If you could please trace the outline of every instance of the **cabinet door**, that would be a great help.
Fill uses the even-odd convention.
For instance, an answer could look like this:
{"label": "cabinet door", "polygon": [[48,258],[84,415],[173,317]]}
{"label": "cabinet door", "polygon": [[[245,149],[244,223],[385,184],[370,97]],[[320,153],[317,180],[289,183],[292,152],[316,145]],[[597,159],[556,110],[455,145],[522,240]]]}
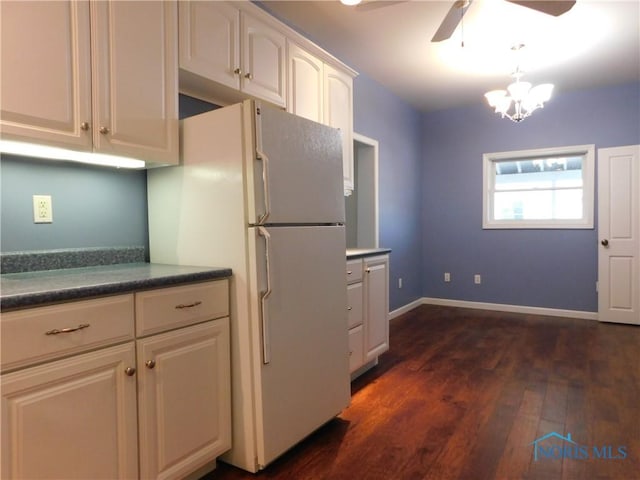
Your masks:
{"label": "cabinet door", "polygon": [[389,346],[388,301],[388,256],[382,257],[375,257],[365,260],[365,283],[366,297],[365,348],[366,362],[373,360],[382,353],[388,350]]}
{"label": "cabinet door", "polygon": [[1,103],[0,122],[3,139],[19,140],[87,150],[91,150],[91,134],[80,127],[83,122],[91,123],[91,104],[89,8],[88,2],[61,1],[51,2],[46,1],[36,2],[2,1],[0,5],[1,31],[1,64],[0,69]]}
{"label": "cabinet door", "polygon": [[135,366],[134,343],[109,348],[1,376],[2,390],[2,479],[112,479],[137,478],[136,377],[125,375],[125,368]]}
{"label": "cabinet door", "polygon": [[360,325],[349,330],[349,363],[350,373],[352,373],[364,365],[363,359],[364,357],[363,347],[364,349],[363,330],[363,325]]}
{"label": "cabinet door", "polygon": [[177,6],[175,2],[123,1],[101,2],[91,3],[92,27],[92,57],[94,100],[94,122],[93,131],[94,147],[101,153],[130,156],[154,162],[169,164],[178,164],[177,67]]}
{"label": "cabinet door", "polygon": [[185,1],[179,1],[179,68],[235,89],[240,89],[240,62],[239,39],[240,15],[239,10],[234,7],[221,2]]}
{"label": "cabinet door", "polygon": [[345,193],[349,194],[353,191],[354,187],[353,146],[353,109],[352,105],[353,97],[353,79],[345,73],[325,64],[324,69],[325,106],[324,111],[324,123],[330,126],[340,129],[342,133],[343,151],[343,172]]}
{"label": "cabinet door", "polygon": [[360,282],[347,285],[347,295],[348,303],[347,307],[348,311],[348,327],[352,328],[363,323],[363,283]]}
{"label": "cabinet door", "polygon": [[286,40],[284,35],[243,11],[242,14],[242,67],[241,90],[245,93],[271,102],[280,106],[285,106],[285,56]]}
{"label": "cabinet door", "polygon": [[138,391],[140,454],[140,476],[145,479],[178,479],[211,461],[231,447],[230,368],[229,322],[226,318],[153,336],[137,342],[138,352],[139,387]]}
{"label": "cabinet door", "polygon": [[323,122],[323,62],[295,44],[288,42],[288,75],[289,73],[287,111],[317,122]]}

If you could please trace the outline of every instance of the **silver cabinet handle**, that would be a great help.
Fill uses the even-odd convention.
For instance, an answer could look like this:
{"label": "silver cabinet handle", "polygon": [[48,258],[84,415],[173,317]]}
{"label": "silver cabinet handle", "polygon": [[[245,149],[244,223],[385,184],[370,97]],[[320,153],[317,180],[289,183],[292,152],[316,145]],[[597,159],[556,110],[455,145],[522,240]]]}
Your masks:
{"label": "silver cabinet handle", "polygon": [[265,210],[264,214],[257,220],[259,225],[265,224],[264,223],[271,213],[271,209],[269,189],[269,160],[266,154],[261,151],[257,151],[257,159],[263,161],[263,176],[262,174]]}
{"label": "silver cabinet handle", "polygon": [[109,127],[103,126],[99,128],[99,132],[102,134],[108,134],[110,131]]}
{"label": "silver cabinet handle", "polygon": [[200,305],[203,303],[200,301],[196,301],[190,304],[180,304],[175,306],[175,309],[186,309],[195,307]]}
{"label": "silver cabinet handle", "polygon": [[47,335],[55,335],[65,333],[69,333],[84,329],[90,327],[90,324],[81,324],[76,327],[69,327],[61,329],[53,329],[46,332],[44,333]]}
{"label": "silver cabinet handle", "polygon": [[240,68],[235,68],[233,71],[233,73],[237,75],[241,75],[242,72]]}
{"label": "silver cabinet handle", "polygon": [[145,362],[145,366],[150,369],[152,369],[156,366],[156,362],[153,360],[149,360]]}
{"label": "silver cabinet handle", "polygon": [[347,310],[350,311],[352,310],[352,306],[348,306]]}
{"label": "silver cabinet handle", "polygon": [[80,125],[80,129],[84,131],[88,131],[90,127],[89,123],[87,122],[82,122]]}
{"label": "silver cabinet handle", "polygon": [[125,370],[125,374],[128,376],[132,376],[136,373],[136,369],[132,367],[127,367]]}
{"label": "silver cabinet handle", "polygon": [[247,73],[244,75],[246,79],[251,80],[253,79],[253,75],[251,73]]}
{"label": "silver cabinet handle", "polygon": [[270,265],[269,255],[270,247],[270,233],[262,226],[258,226],[258,233],[265,238],[265,246],[266,278],[267,284],[266,289],[261,296],[262,343],[263,349],[263,364],[269,364],[270,360],[269,322],[268,311],[266,307],[266,301],[271,294]]}

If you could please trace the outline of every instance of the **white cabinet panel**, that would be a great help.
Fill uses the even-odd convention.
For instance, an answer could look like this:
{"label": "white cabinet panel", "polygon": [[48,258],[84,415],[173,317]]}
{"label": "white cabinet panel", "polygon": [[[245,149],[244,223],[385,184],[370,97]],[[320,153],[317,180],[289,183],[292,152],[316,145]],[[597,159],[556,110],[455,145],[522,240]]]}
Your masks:
{"label": "white cabinet panel", "polygon": [[283,34],[243,11],[241,19],[242,37],[242,66],[241,89],[246,93],[271,102],[280,106],[285,106],[285,58],[286,40]]}
{"label": "white cabinet panel", "polygon": [[113,347],[9,374],[2,375],[2,479],[103,479],[107,480],[136,478],[138,474],[136,418],[136,377],[127,375],[124,370],[135,365],[134,343]]}
{"label": "white cabinet panel", "polygon": [[180,68],[235,89],[240,89],[240,13],[238,9],[222,2],[179,1],[179,62]]}
{"label": "white cabinet panel", "polygon": [[365,324],[365,349],[366,361],[372,360],[382,353],[388,350],[389,346],[388,301],[388,256],[382,257],[374,257],[365,259],[364,266],[365,276],[366,314],[367,320]]}
{"label": "white cabinet panel", "polygon": [[230,364],[229,319],[225,318],[167,333],[157,335],[138,341],[140,461],[141,479],[178,479],[213,460],[231,447]]}
{"label": "white cabinet panel", "polygon": [[89,6],[87,2],[62,1],[50,2],[34,2],[2,1],[0,5],[1,28],[0,33],[1,57],[0,80],[2,101],[0,116],[3,137],[23,141],[34,140],[57,146],[88,150],[92,144],[91,133],[81,129],[82,122],[91,122],[91,103]]}
{"label": "white cabinet panel", "polygon": [[353,144],[353,80],[351,76],[325,63],[324,87],[325,91],[324,96],[324,123],[340,130],[342,134],[343,158],[343,172],[345,193],[349,194],[353,191],[354,187]]}
{"label": "white cabinet panel", "polygon": [[305,50],[290,41],[288,47],[288,94],[287,111],[299,116],[318,122],[323,122],[323,62]]}

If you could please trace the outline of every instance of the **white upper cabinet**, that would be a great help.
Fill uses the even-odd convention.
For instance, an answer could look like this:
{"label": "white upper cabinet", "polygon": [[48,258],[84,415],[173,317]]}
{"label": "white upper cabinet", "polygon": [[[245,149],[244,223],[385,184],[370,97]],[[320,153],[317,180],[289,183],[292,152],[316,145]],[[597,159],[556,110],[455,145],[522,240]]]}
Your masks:
{"label": "white upper cabinet", "polygon": [[1,101],[0,122],[3,138],[24,141],[35,141],[55,146],[87,150],[91,149],[92,141],[90,133],[83,129],[83,122],[91,122],[90,25],[89,3],[85,2],[60,1],[35,3],[31,2],[3,1],[0,5],[1,33],[1,65],[0,69]]}
{"label": "white upper cabinet", "polygon": [[323,122],[323,102],[324,94],[323,89],[324,79],[323,62],[312,54],[293,43],[289,41],[288,52],[288,94],[287,111],[317,122]]}
{"label": "white upper cabinet", "polygon": [[59,1],[55,2],[2,2],[2,103],[1,122],[4,138],[108,154],[134,157],[144,161],[175,165],[178,161],[177,67],[177,14],[175,2]]}
{"label": "white upper cabinet", "polygon": [[329,65],[325,63],[324,70],[324,124],[340,129],[342,134],[343,154],[343,171],[345,195],[350,195],[354,188],[353,136],[353,77]]}
{"label": "white upper cabinet", "polygon": [[178,164],[177,71],[177,14],[175,2],[144,2],[98,1],[91,4],[92,18],[92,28],[94,100],[94,122],[93,135],[95,148],[102,153],[121,155],[170,164]]}
{"label": "white upper cabinet", "polygon": [[238,9],[222,2],[179,1],[179,68],[209,79],[231,88],[240,89],[240,13]]}
{"label": "white upper cabinet", "polygon": [[251,97],[269,102],[297,115],[340,129],[343,135],[344,191],[348,196],[354,189],[353,148],[353,78],[358,74],[328,53],[250,2],[246,1],[226,2],[209,2],[180,0],[179,7],[180,92],[221,105],[227,105]]}
{"label": "white upper cabinet", "polygon": [[274,28],[243,11],[241,19],[242,31],[242,66],[241,89],[248,94],[271,102],[280,106],[285,106],[285,85],[286,39],[284,35]]}
{"label": "white upper cabinet", "polygon": [[[241,10],[229,2],[207,2],[186,0],[179,2],[179,31],[180,73],[181,87],[186,93],[210,99],[220,103],[228,103],[225,99],[236,101],[242,98],[238,93],[268,101],[279,106],[285,106],[286,38],[280,31],[247,12]],[[220,92],[211,82],[236,90]]]}

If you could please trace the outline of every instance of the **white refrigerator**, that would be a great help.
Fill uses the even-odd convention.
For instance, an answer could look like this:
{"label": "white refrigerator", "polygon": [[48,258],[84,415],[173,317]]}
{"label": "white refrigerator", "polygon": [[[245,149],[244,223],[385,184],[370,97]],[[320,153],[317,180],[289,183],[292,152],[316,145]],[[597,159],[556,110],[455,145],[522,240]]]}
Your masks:
{"label": "white refrigerator", "polygon": [[255,473],[344,409],[350,401],[345,255],[345,242],[341,136],[337,130],[252,101],[248,101],[181,120],[181,166],[148,170],[148,199],[150,262],[189,265],[232,267],[231,283],[232,447],[222,460]]}

